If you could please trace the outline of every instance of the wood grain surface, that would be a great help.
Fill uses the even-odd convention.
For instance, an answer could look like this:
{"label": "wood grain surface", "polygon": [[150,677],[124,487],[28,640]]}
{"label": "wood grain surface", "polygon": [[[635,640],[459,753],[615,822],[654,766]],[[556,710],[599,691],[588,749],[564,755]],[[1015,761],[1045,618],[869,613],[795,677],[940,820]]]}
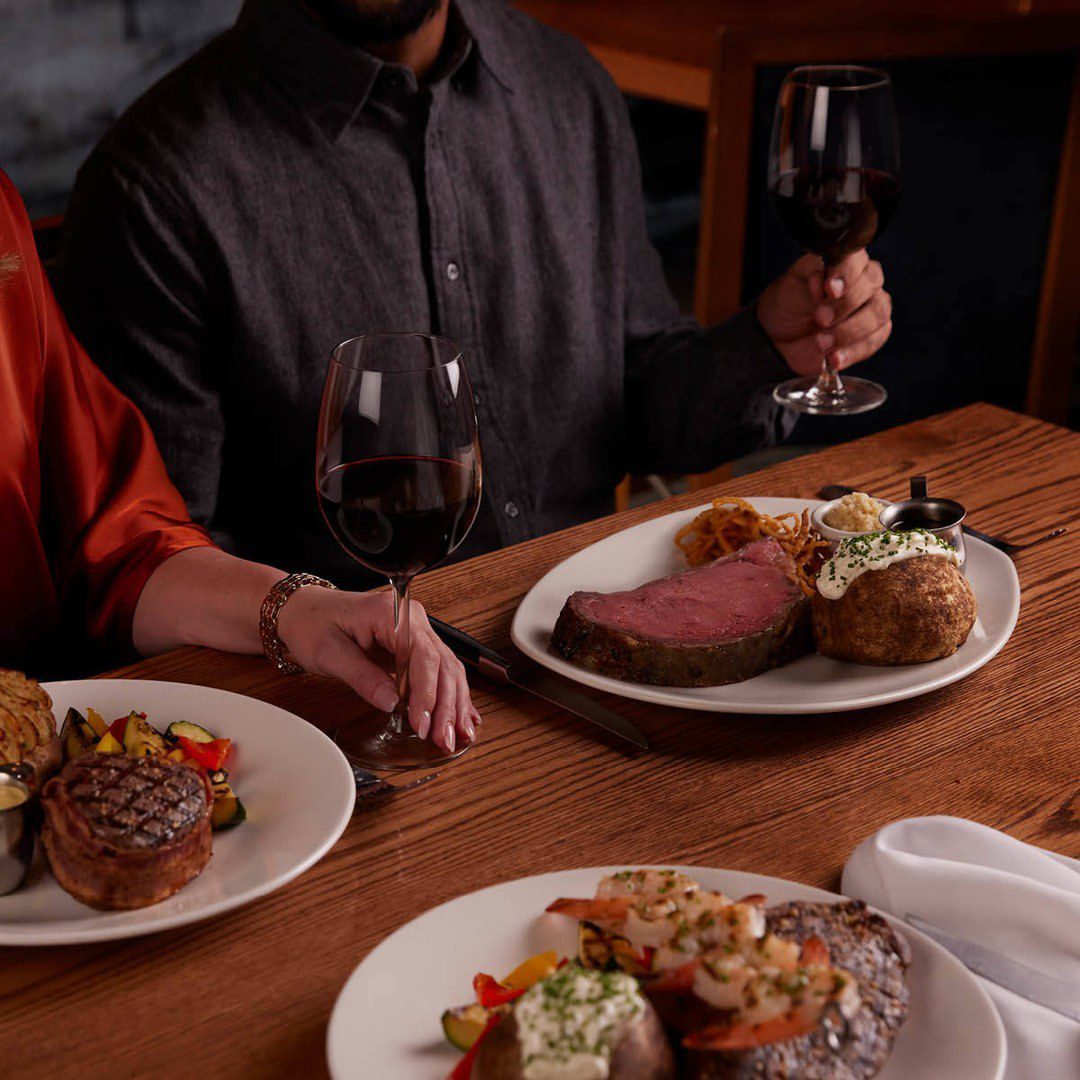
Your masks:
{"label": "wood grain surface", "polygon": [[[965,502],[974,526],[1020,540],[1069,523],[1068,536],[1016,556],[1024,598],[1017,630],[998,658],[963,682],[914,700],[866,711],[809,717],[749,717],[676,711],[610,697],[602,699],[639,723],[654,746],[648,753],[629,752],[584,723],[517,691],[477,684],[476,701],[485,719],[480,743],[431,784],[381,805],[360,808],[340,842],[315,868],[275,894],[213,921],[132,941],[60,948],[0,949],[0,1075],[14,1077],[225,1077],[325,1075],[325,1029],[334,1000],[350,972],[379,941],[419,913],[456,895],[523,875],[583,865],[676,862],[754,871],[836,889],[843,863],[857,843],[890,820],[912,815],[954,814],[992,825],[1024,841],[1080,856],[1080,436],[1029,418],[980,404],[798,459],[724,484],[732,494],[812,497],[825,482],[847,482],[884,497],[900,497],[911,473],[928,473],[933,490]],[[507,647],[510,617],[520,597],[552,565],[604,535],[703,499],[700,492],[618,515],[432,573],[421,580],[416,593],[429,609],[497,648]],[[261,660],[189,649],[135,665],[121,675],[207,684],[264,698],[328,729],[361,709],[345,689],[322,679],[278,676]]]}

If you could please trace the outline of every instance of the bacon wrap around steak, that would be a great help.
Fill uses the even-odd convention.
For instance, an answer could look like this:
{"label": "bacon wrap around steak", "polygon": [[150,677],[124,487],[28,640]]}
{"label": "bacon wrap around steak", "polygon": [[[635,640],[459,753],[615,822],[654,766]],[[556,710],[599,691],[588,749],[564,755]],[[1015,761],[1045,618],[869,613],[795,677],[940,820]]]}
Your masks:
{"label": "bacon wrap around steak", "polygon": [[54,874],[65,891],[92,907],[103,909],[132,909],[154,904],[174,894],[202,871],[212,854],[211,823],[212,793],[207,776],[186,765],[149,758],[132,758],[118,754],[92,754],[69,762],[45,787],[41,796],[45,817],[42,838]]}

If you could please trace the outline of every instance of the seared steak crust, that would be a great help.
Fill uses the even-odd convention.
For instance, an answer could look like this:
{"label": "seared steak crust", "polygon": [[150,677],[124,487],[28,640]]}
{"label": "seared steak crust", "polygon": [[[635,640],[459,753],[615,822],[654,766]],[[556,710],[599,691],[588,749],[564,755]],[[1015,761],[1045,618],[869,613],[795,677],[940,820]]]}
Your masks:
{"label": "seared steak crust", "polygon": [[792,561],[774,540],[755,542],[707,566],[683,572],[622,593],[575,592],[562,609],[552,635],[552,648],[565,658],[606,676],[648,684],[687,687],[720,685],[745,680],[811,651],[810,605],[795,577]]}
{"label": "seared steak crust", "polygon": [[67,891],[84,903],[104,909],[136,908],[155,903],[175,893],[203,869],[211,856],[210,815],[212,797],[207,778],[186,765],[146,758],[130,758],[123,755],[92,754],[69,762],[42,792],[45,821],[42,837],[56,879]]}
{"label": "seared steak crust", "polygon": [[827,941],[832,963],[856,976],[862,1005],[833,1050],[824,1027],[807,1035],[745,1051],[689,1054],[689,1075],[699,1080],[861,1080],[876,1075],[884,1065],[896,1036],[907,1015],[909,995],[904,976],[911,957],[907,945],[880,916],[870,912],[860,900],[836,904],[795,901],[768,909],[768,929],[781,936],[802,942],[816,935]]}

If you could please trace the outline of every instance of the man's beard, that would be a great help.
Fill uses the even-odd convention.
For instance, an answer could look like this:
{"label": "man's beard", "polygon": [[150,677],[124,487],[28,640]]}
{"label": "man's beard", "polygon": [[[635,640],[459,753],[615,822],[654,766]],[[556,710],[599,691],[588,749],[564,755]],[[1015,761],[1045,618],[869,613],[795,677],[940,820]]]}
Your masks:
{"label": "man's beard", "polygon": [[440,8],[440,0],[398,0],[390,5],[369,7],[365,0],[303,0],[305,5],[323,19],[334,31],[355,41],[372,45],[393,43],[417,31]]}

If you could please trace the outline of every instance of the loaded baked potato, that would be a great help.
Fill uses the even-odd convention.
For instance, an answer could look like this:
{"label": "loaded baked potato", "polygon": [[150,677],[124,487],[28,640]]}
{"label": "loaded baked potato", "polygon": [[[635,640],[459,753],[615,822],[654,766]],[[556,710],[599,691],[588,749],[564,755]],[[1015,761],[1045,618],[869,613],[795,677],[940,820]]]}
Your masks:
{"label": "loaded baked potato", "polygon": [[[572,966],[564,968],[539,983],[516,1002],[512,1011],[488,1031],[479,1047],[470,1080],[525,1080],[525,1060],[535,1045],[562,1061],[569,1055],[591,1052],[579,1047],[582,1032],[596,1033],[597,1018],[589,1015],[591,1007],[608,1003],[608,1018],[613,1003],[619,1019],[608,1031],[608,1037],[597,1039],[608,1056],[608,1080],[673,1080],[676,1075],[674,1056],[655,1011],[638,990],[635,980],[624,973],[588,971]],[[560,1026],[560,1019],[569,1012],[581,1014]],[[538,1021],[545,1023],[542,1033],[537,1031]],[[606,1022],[601,1006],[601,1024]]]}
{"label": "loaded baked potato", "polygon": [[844,661],[875,665],[900,665],[927,662],[951,655],[965,642],[974,624],[977,610],[974,593],[960,570],[949,560],[933,555],[923,555],[859,574],[838,599],[828,599],[817,589],[812,597],[812,624],[816,648],[822,655]]}

